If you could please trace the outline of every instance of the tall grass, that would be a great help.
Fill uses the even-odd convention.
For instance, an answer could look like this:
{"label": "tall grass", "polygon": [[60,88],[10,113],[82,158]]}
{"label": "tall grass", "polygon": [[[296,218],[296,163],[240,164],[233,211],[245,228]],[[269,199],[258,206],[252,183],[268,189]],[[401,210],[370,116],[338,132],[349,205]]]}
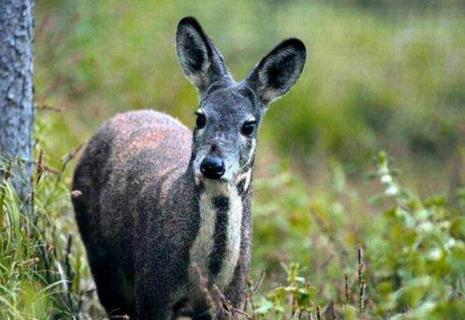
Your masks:
{"label": "tall grass", "polygon": [[67,186],[63,183],[63,176],[67,164],[74,153],[72,152],[63,159],[61,168],[55,169],[45,163],[42,150],[35,165],[37,169],[32,181],[33,203],[34,210],[30,212],[29,205],[22,204],[12,185],[12,177],[8,169],[11,165],[4,162],[0,171],[5,172],[0,181],[0,318],[5,319],[65,319],[78,318],[82,311],[89,308],[87,298],[91,294],[85,290],[90,286],[88,269],[83,249],[79,242],[75,245],[77,239],[76,230],[71,213]]}

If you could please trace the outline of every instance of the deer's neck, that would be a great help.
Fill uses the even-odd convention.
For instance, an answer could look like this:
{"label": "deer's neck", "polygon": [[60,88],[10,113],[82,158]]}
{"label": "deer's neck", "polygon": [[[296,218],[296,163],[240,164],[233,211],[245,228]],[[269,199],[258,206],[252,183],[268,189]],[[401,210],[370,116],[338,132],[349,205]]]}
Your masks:
{"label": "deer's neck", "polygon": [[244,205],[245,194],[249,192],[252,172],[250,171],[238,177],[234,183],[227,183],[210,180],[205,180],[198,183],[198,188],[197,197],[199,212],[199,230],[190,251],[191,265],[197,265],[203,277],[207,278],[221,288],[225,289],[232,279],[240,255],[242,235],[242,227],[245,204]]}

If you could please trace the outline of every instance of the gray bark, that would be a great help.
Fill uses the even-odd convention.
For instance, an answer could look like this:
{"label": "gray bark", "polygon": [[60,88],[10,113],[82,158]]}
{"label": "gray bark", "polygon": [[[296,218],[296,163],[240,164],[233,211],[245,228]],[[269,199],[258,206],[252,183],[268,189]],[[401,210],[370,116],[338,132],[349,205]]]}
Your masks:
{"label": "gray bark", "polygon": [[33,123],[34,119],[33,84],[33,62],[34,0],[0,0],[0,161],[13,162],[13,183],[18,193],[23,201],[30,201],[31,193],[30,183],[32,172]]}

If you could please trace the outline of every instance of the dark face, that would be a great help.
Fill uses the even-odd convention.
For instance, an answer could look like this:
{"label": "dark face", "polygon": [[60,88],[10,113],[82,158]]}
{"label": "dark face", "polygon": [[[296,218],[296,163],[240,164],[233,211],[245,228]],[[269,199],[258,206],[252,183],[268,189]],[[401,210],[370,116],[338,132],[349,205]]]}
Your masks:
{"label": "dark face", "polygon": [[230,84],[217,88],[212,87],[202,100],[196,114],[196,126],[194,130],[193,150],[194,156],[193,168],[196,178],[220,179],[226,182],[234,182],[243,174],[247,174],[253,164],[259,124],[261,117],[261,109],[257,104],[256,96],[250,89],[241,84]]}
{"label": "dark face", "polygon": [[288,39],[277,46],[257,64],[245,80],[240,83],[236,83],[225,65],[221,54],[208,37],[194,18],[188,17],[179,21],[176,38],[178,58],[188,79],[198,88],[201,98],[200,106],[196,113],[197,118],[193,141],[193,168],[197,183],[201,179],[222,181],[230,183],[234,183],[245,178],[246,184],[250,182],[251,168],[253,164],[259,123],[269,104],[287,92],[295,83],[302,72],[306,57],[306,49],[302,42],[296,39]]}

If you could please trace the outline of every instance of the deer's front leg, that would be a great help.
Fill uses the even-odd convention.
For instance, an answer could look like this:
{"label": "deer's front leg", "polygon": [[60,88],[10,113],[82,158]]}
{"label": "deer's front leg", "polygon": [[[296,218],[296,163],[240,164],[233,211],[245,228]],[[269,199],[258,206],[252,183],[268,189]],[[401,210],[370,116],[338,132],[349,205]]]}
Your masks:
{"label": "deer's front leg", "polygon": [[[247,288],[247,283],[249,274],[250,266],[251,248],[252,226],[250,207],[246,205],[243,218],[242,229],[241,249],[240,256],[231,281],[228,287],[225,291],[225,296],[231,303],[234,308],[241,309],[244,307],[245,295]],[[222,319],[220,314],[217,319]]]}
{"label": "deer's front leg", "polygon": [[162,254],[153,254],[153,261],[149,261],[148,255],[141,255],[143,256],[136,257],[135,274],[135,286],[136,308],[137,319],[146,319],[169,320],[171,319],[170,300],[172,286],[169,281],[169,264],[164,266],[162,265],[164,260]]}
{"label": "deer's front leg", "polygon": [[165,320],[172,319],[174,315],[174,310],[179,302],[186,297],[186,292],[183,291],[188,281],[188,248],[187,241],[184,236],[186,232],[166,232],[171,227],[161,220],[155,221],[150,221],[145,226],[140,224],[138,236],[136,236],[135,277],[135,286],[136,308],[137,319],[143,320],[150,319]]}
{"label": "deer's front leg", "polygon": [[135,283],[136,291],[136,309],[137,319],[146,320],[144,319],[170,320],[174,318],[176,306],[184,299],[187,293],[183,289],[187,280],[187,271],[184,267],[182,252],[179,248],[167,248],[153,247],[151,254],[144,254],[136,265]]}

